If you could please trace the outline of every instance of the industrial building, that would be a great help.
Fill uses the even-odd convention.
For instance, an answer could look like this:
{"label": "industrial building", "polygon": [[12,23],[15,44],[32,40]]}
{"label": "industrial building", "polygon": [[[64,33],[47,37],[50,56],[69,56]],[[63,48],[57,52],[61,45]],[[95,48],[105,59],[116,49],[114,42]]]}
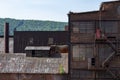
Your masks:
{"label": "industrial building", "polygon": [[[6,45],[4,47],[5,51],[0,45],[0,49],[2,49],[1,53],[9,53],[10,51],[10,54],[0,54],[0,80],[120,80],[120,1],[111,1],[109,2],[103,2],[100,7],[101,8],[97,11],[83,12],[78,13],[74,12],[70,12],[68,15],[68,26],[64,27],[66,31],[14,31],[14,36],[12,36],[9,40],[9,27],[8,22],[5,26],[5,36],[0,38],[0,44],[2,45]],[[11,46],[13,46],[12,50]],[[5,44],[4,43],[5,40]]]}
{"label": "industrial building", "polygon": [[67,41],[69,41],[68,38],[68,31],[14,31],[14,53],[25,53],[25,48],[28,47],[32,46],[35,47],[43,47],[44,45],[44,48],[48,46],[50,47],[52,45],[65,46],[65,45],[67,46],[69,42]]}
{"label": "industrial building", "polygon": [[78,13],[71,12],[68,14],[69,20],[70,41],[70,79],[73,80],[120,80],[120,1],[112,1],[108,2],[103,2],[100,7],[99,11],[84,12]]}

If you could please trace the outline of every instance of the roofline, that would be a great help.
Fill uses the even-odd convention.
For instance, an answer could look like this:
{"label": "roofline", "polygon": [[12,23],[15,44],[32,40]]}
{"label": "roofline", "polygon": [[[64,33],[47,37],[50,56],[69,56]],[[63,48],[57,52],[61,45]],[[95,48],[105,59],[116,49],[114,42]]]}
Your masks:
{"label": "roofline", "polygon": [[[103,4],[116,3],[120,2],[120,1],[109,1],[105,2],[102,2],[99,10],[95,11],[82,12],[77,12],[79,13],[75,12],[69,12],[68,15],[73,14],[84,14],[95,13],[100,12],[100,11],[102,8]],[[103,11],[104,11],[104,10],[103,9]]]}
{"label": "roofline", "polygon": [[107,2],[102,2],[100,7],[100,11],[101,10],[104,4],[115,3],[116,3],[120,2],[120,1],[105,1]]}
{"label": "roofline", "polygon": [[102,4],[113,3],[115,3],[120,2],[120,1],[105,1],[107,2],[102,2]]}
{"label": "roofline", "polygon": [[[4,35],[0,35],[0,38],[4,38]],[[10,34],[9,38],[13,38],[15,36],[11,36]]]}
{"label": "roofline", "polygon": [[69,32],[64,30],[62,31],[13,31],[16,32]]}
{"label": "roofline", "polygon": [[69,14],[67,15],[72,14],[85,14],[94,13],[98,13],[100,11],[90,11],[86,12],[77,12],[79,13],[75,12],[69,12]]}

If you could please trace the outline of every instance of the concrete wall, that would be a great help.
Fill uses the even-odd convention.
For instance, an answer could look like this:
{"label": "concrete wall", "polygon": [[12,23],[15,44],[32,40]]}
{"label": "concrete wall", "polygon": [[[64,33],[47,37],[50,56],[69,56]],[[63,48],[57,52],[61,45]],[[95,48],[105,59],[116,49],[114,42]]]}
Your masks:
{"label": "concrete wall", "polygon": [[32,73],[47,74],[55,74],[64,73],[68,73],[68,54],[64,54],[63,53],[62,58],[34,58],[36,57],[32,58],[34,57],[29,58],[31,57],[26,57],[25,54],[19,53],[21,54],[16,53],[18,54],[0,54],[0,73],[30,73],[28,74]]}

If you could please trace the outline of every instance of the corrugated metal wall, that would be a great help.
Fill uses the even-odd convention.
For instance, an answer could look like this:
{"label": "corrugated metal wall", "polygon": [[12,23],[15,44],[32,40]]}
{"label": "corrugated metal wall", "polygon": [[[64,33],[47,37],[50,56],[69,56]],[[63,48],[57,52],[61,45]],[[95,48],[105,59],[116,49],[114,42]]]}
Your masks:
{"label": "corrugated metal wall", "polygon": [[53,38],[53,45],[68,45],[68,40],[69,42],[68,37],[68,32],[66,31],[15,31],[14,34],[14,53],[24,53],[25,51],[25,47],[28,46],[49,46],[49,38]]}

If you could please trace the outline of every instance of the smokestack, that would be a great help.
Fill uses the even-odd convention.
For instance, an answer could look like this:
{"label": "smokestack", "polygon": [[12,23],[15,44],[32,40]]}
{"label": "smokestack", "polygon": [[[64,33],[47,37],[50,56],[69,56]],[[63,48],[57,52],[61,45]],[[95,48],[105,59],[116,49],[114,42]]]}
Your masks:
{"label": "smokestack", "polygon": [[4,26],[4,38],[5,44],[4,42],[5,46],[4,44],[5,53],[9,53],[9,23],[5,23]]}

